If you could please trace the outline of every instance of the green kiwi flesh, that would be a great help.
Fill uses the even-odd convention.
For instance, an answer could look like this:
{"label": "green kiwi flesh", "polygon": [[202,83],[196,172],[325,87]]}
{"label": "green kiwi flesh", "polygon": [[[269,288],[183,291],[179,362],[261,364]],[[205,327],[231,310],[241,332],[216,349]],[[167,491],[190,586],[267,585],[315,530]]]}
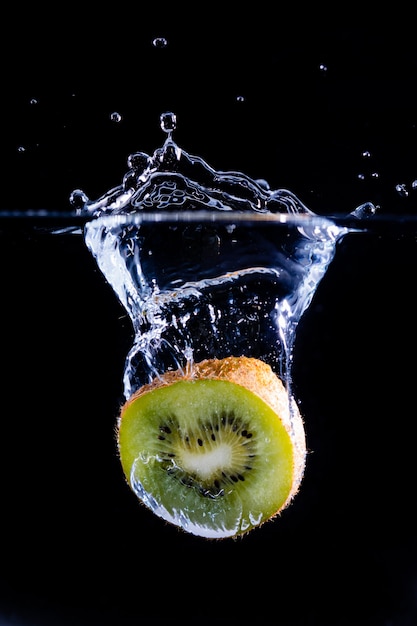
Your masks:
{"label": "green kiwi flesh", "polygon": [[141,501],[158,516],[192,534],[210,538],[233,537],[245,533],[269,519],[287,505],[294,492],[294,444],[289,430],[270,405],[250,389],[229,380],[184,378],[159,386],[135,397],[124,406],[118,427],[118,444],[121,463],[129,485]]}

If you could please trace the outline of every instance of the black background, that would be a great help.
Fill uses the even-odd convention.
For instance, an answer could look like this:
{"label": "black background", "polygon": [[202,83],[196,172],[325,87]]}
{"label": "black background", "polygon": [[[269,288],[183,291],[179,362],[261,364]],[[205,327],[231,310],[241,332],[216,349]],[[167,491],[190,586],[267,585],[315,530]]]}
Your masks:
{"label": "black background", "polygon": [[[288,188],[318,214],[346,213],[371,200],[383,215],[415,217],[417,90],[417,46],[411,19],[399,9],[382,19],[380,7],[364,20],[364,7],[341,10],[263,8],[258,5],[247,10],[240,6],[118,5],[87,11],[87,7],[20,8],[2,20],[9,38],[1,42],[1,149],[0,244],[2,377],[0,507],[0,623],[18,625],[151,624],[202,620],[285,626],[411,626],[417,622],[417,540],[415,502],[415,293],[416,243],[406,224],[345,237],[299,328],[292,372],[311,450],[301,491],[281,517],[239,540],[205,541],[168,526],[141,506],[125,484],[115,449],[114,425],[122,398],[122,369],[132,336],[129,320],[78,236],[46,233],[21,219],[6,220],[5,211],[69,211],[69,193],[80,187],[92,200],[121,182],[130,152],[152,152],[164,142],[158,116],[167,110],[177,113],[176,141],[187,152],[199,155],[217,169],[243,171],[251,177],[267,179],[273,188]],[[166,37],[166,47],[152,45],[156,37]],[[121,122],[111,121],[112,112],[121,114]]]}

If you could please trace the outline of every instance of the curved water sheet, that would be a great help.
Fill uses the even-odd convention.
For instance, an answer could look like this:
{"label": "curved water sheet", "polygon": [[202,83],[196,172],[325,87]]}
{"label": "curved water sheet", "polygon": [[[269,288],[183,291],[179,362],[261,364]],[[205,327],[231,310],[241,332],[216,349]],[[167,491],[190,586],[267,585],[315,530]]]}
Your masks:
{"label": "curved water sheet", "polygon": [[[308,306],[335,253],[337,242],[354,228],[314,214],[292,193],[286,189],[272,190],[264,180],[253,180],[242,173],[216,171],[200,158],[186,153],[172,140],[176,122],[173,112],[161,115],[161,126],[166,135],[165,143],[151,156],[141,153],[131,155],[128,160],[129,168],[121,185],[110,190],[97,200],[91,202],[83,191],[75,190],[70,199],[78,214],[87,218],[84,229],[85,241],[106,279],[129,314],[134,331],[134,340],[126,360],[124,375],[124,393],[127,400],[144,385],[170,371],[181,370],[190,374],[194,364],[206,359],[223,359],[230,356],[254,357],[269,364],[283,382],[288,392],[290,413],[295,409],[291,391],[291,359],[297,324]],[[229,528],[195,525],[190,513],[179,506],[174,514],[138,481],[133,468],[130,483],[137,496],[158,515],[194,534],[217,537],[235,535],[245,522],[238,517]],[[351,217],[363,218],[374,213],[373,205],[367,205],[352,212]]]}

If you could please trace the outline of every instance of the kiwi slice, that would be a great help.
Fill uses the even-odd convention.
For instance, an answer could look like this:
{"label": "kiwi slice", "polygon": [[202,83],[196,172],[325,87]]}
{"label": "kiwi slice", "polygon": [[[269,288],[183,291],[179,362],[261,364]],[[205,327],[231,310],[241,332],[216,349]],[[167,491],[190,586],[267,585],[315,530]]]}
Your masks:
{"label": "kiwi slice", "polygon": [[158,516],[192,534],[209,538],[234,537],[245,533],[267,521],[286,508],[298,490],[304,471],[306,447],[303,423],[295,403],[291,402],[282,382],[267,364],[260,360],[246,357],[228,357],[224,359],[209,359],[193,365],[188,372],[179,371],[169,372],[140,388],[123,406],[117,424],[117,437],[120,460],[128,483],[139,499]]}

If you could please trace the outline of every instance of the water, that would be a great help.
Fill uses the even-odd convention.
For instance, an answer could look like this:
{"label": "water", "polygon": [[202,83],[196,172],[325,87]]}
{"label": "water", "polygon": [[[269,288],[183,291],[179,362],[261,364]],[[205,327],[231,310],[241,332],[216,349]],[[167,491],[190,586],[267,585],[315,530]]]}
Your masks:
{"label": "water", "polygon": [[297,323],[310,302],[318,285],[334,255],[337,242],[350,231],[356,230],[356,222],[373,215],[375,208],[371,204],[360,207],[350,214],[352,225],[313,214],[293,193],[285,189],[271,190],[266,180],[253,180],[239,172],[217,172],[199,157],[189,155],[176,144],[173,138],[176,122],[174,113],[161,114],[161,126],[166,135],[165,143],[152,156],[137,152],[128,158],[129,169],[120,186],[111,189],[97,200],[91,202],[83,191],[75,190],[70,198],[79,215],[88,218],[84,231],[85,241],[101,270],[130,316],[136,338],[125,363],[124,386],[126,399],[144,384],[168,370],[189,367],[192,362],[234,355],[254,356],[268,362],[290,389],[291,381],[289,366]]}
{"label": "water", "polygon": [[301,223],[248,220],[248,216],[229,216],[213,223],[208,215],[189,216],[185,224],[179,215],[163,216],[163,221],[156,223],[145,215],[98,218],[88,222],[85,229],[85,242],[94,255],[101,270],[130,316],[136,338],[127,359],[124,378],[126,399],[140,387],[168,369],[187,368],[187,362],[230,355],[255,356],[267,362],[289,383],[288,363],[297,323],[310,301],[334,254],[336,242],[347,231],[323,219],[307,234]]}
{"label": "water", "polygon": [[[112,288],[131,323],[133,338],[121,373],[125,401],[142,386],[170,370],[192,371],[193,364],[209,358],[221,359],[230,355],[254,357],[268,363],[284,383],[288,393],[290,415],[294,417],[296,399],[293,393],[292,366],[298,325],[335,256],[338,244],[345,238],[371,230],[394,234],[404,232],[401,220],[380,219],[373,203],[366,203],[346,215],[316,215],[287,189],[272,190],[265,180],[254,180],[238,172],[215,171],[202,159],[184,152],[174,141],[175,115],[169,113],[161,115],[161,127],[166,136],[165,143],[151,155],[136,153],[128,157],[128,170],[121,184],[92,202],[82,190],[75,190],[69,198],[74,210],[66,220],[50,214],[25,214],[25,223],[43,229],[50,237],[73,232],[81,236],[105,279]],[[132,484],[138,497],[159,516],[195,534],[208,532],[194,525],[187,511],[182,510],[174,517],[133,479]],[[62,222],[62,227],[47,225],[53,220]],[[407,227],[414,221],[408,218]]]}
{"label": "water", "polygon": [[[214,171],[202,158],[190,155],[179,147],[172,137],[177,123],[173,112],[161,115],[161,128],[166,134],[165,143],[151,155],[136,153],[128,157],[129,168],[120,186],[111,189],[92,202],[82,190],[72,192],[71,202],[79,216],[85,218],[83,233],[86,245],[131,320],[134,338],[126,358],[123,376],[125,401],[144,385],[171,371],[192,372],[194,363],[233,356],[253,357],[268,364],[284,384],[288,395],[288,411],[292,431],[296,432],[298,412],[292,390],[291,366],[297,326],[335,254],[337,244],[347,233],[360,232],[359,224],[373,216],[376,210],[370,203],[359,207],[343,220],[315,215],[292,193],[286,189],[272,190],[265,180],[253,180],[242,173]],[[226,502],[211,502],[213,522],[207,526],[196,520],[200,514],[181,505],[186,495],[180,495],[178,506],[166,507],[162,498],[149,492],[135,475],[134,463],[129,480],[134,492],[155,514],[193,534],[209,537],[233,536],[254,523],[259,525],[263,514],[256,513],[256,523],[250,511],[247,519],[238,515],[230,528],[224,525]]]}
{"label": "water", "polygon": [[[391,15],[384,29],[377,26],[382,6],[368,23],[363,15],[326,31],[324,18],[303,21],[298,13],[279,23],[265,9],[225,21],[213,12],[207,35],[195,26],[195,15],[174,20],[156,4],[154,17],[139,24],[133,37],[126,34],[126,12],[111,11],[107,33],[118,33],[116,46],[97,43],[97,23],[88,24],[73,10],[52,30],[39,12],[36,27],[17,18],[14,41],[23,54],[6,68],[2,118],[8,130],[3,144],[3,208],[46,208],[62,214],[0,218],[3,298],[2,305],[4,363],[3,384],[3,562],[1,613],[4,619],[50,623],[133,623],[156,613],[152,603],[138,601],[138,583],[144,599],[174,569],[164,588],[160,619],[182,611],[185,588],[190,614],[219,616],[216,602],[202,602],[200,590],[213,589],[211,573],[221,562],[231,611],[238,617],[253,615],[258,623],[270,620],[269,595],[263,577],[250,574],[265,571],[265,560],[275,553],[286,566],[274,568],[276,585],[281,590],[280,621],[293,624],[394,623],[398,626],[416,622],[415,454],[413,448],[414,382],[412,358],[416,348],[414,291],[416,262],[415,222],[401,219],[406,210],[416,213],[416,79],[414,21],[399,13],[395,27]],[[165,525],[139,505],[126,489],[114,449],[113,430],[125,358],[133,338],[130,319],[86,250],[82,236],[51,235],[74,223],[84,233],[84,218],[63,214],[70,191],[79,185],[94,199],[122,178],[125,156],[137,149],[150,153],[162,143],[157,118],[163,104],[181,115],[174,138],[185,149],[207,158],[217,168],[237,168],[298,192],[309,208],[326,215],[349,211],[368,198],[380,206],[377,214],[337,241],[336,252],[297,327],[292,375],[311,449],[304,483],[291,509],[276,522],[243,541],[206,544]],[[52,72],[50,50],[61,62],[59,75]],[[207,563],[191,578],[189,563]],[[154,37],[167,37],[166,48],[155,47]],[[87,45],[76,45],[76,33],[82,33]],[[146,550],[146,577],[140,567]],[[31,401],[23,415],[22,397]],[[379,214],[392,211],[389,221]]]}

